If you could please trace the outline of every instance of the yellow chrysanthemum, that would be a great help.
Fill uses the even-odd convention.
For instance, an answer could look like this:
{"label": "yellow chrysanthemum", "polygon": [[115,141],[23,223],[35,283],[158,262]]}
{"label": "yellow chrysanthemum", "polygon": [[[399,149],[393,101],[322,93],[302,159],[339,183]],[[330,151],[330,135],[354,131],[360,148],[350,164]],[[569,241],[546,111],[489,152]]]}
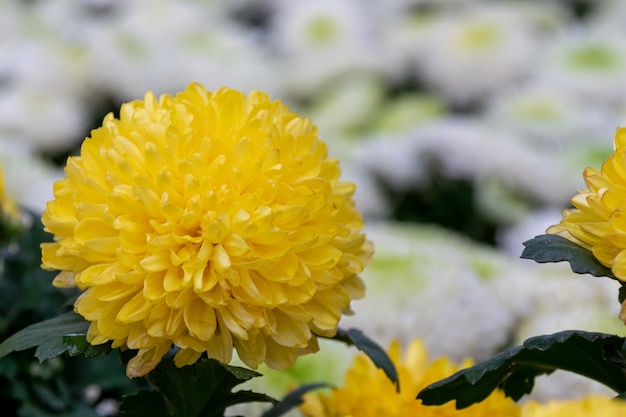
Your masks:
{"label": "yellow chrysanthemum", "polygon": [[144,99],[122,105],[119,120],[110,114],[82,145],[80,156],[68,158],[65,177],[54,185],[54,200],[49,202],[42,218],[46,230],[54,234],[55,242],[42,245],[43,267],[62,271],[53,282],[57,286],[76,286],[83,290],[74,309],[91,323],[87,338],[93,345],[112,341],[113,346],[139,350],[126,369],[130,377],[144,375],[154,368],[173,344],[179,348],[174,361],[179,366],[193,363],[204,353],[227,364],[234,348],[247,365],[254,368],[263,362],[276,369],[291,366],[298,355],[317,350],[316,335],[333,336],[342,313],[348,311],[351,299],[363,297],[364,287],[358,275],[371,258],[372,246],[361,232],[364,222],[353,201],[354,184],[340,181],[339,161],[327,157],[327,145],[318,139],[316,126],[262,92],[243,93],[225,88],[211,93],[195,82],[175,96],[146,94]]}
{"label": "yellow chrysanthemum", "polygon": [[626,415],[626,402],[598,395],[594,395],[579,399],[567,400],[556,400],[550,401],[544,404],[534,401],[530,401],[521,406],[522,410],[521,417],[591,417],[595,416],[600,417],[621,417]]}
{"label": "yellow chrysanthemum", "polygon": [[505,397],[501,391],[496,391],[482,402],[457,411],[453,401],[440,406],[426,406],[416,399],[417,394],[428,385],[451,375],[458,370],[473,365],[469,360],[465,361],[458,367],[446,358],[439,358],[429,364],[427,353],[421,341],[415,340],[410,345],[403,360],[401,360],[399,344],[395,342],[390,345],[389,355],[397,369],[401,389],[398,393],[396,388],[382,370],[378,369],[368,357],[362,354],[357,356],[353,365],[346,374],[344,386],[332,390],[329,395],[314,393],[306,394],[304,402],[300,408],[305,417],[340,417],[353,416],[364,417],[457,416],[485,416],[514,417],[520,415],[520,410],[516,403]]}
{"label": "yellow chrysanthemum", "polygon": [[586,168],[583,174],[584,180],[588,188],[580,192],[570,200],[575,208],[563,211],[563,220],[558,224],[550,227],[546,232],[560,235],[592,251],[595,257],[604,265],[610,268],[617,278],[626,282],[626,128],[621,128],[616,131],[614,146],[614,152],[601,167],[601,172],[593,168]]}

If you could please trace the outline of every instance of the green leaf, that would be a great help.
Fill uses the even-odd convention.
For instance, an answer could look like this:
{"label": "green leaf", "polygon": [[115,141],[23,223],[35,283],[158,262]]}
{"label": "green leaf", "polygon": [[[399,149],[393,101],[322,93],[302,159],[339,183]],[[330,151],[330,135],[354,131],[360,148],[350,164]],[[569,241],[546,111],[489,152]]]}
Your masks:
{"label": "green leaf", "polygon": [[330,385],[323,383],[313,383],[309,384],[303,385],[292,391],[284,397],[282,401],[264,413],[261,417],[278,417],[283,415],[299,405],[304,401],[303,395],[312,390],[326,387],[330,387]]}
{"label": "green leaf", "polygon": [[[176,417],[214,417],[223,416],[227,407],[239,403],[256,401],[269,402],[278,402],[267,395],[246,391],[231,392],[234,387],[250,379],[262,375],[257,372],[248,369],[223,364],[214,359],[202,358],[194,364],[178,368],[170,357],[166,357],[159,364],[148,376],[152,386],[163,396],[165,404],[169,407],[169,415]],[[148,414],[124,414],[132,417]]]}
{"label": "green leaf", "polygon": [[385,351],[376,343],[365,335],[358,329],[353,328],[347,329],[349,330],[338,329],[337,334],[330,339],[341,341],[349,345],[353,345],[366,354],[378,368],[382,369],[390,380],[395,384],[398,392],[400,389],[398,375],[395,366]]}
{"label": "green leaf", "polygon": [[82,355],[86,358],[92,358],[96,356],[109,354],[112,350],[110,343],[98,345],[91,345],[86,338],[86,334],[70,334],[63,336],[62,341],[66,350],[70,356],[77,356]]}
{"label": "green leaf", "polygon": [[608,277],[613,279],[617,279],[610,269],[599,262],[595,257],[592,252],[573,242],[559,235],[545,234],[536,237],[523,243],[525,247],[520,258],[533,260],[539,263],[560,262],[565,261],[569,262],[572,271],[579,274],[590,274],[597,277]]}
{"label": "green leaf", "polygon": [[626,362],[621,353],[625,339],[614,335],[573,330],[569,330],[549,335],[538,336],[527,339],[522,345],[504,351],[492,358],[460,371],[423,389],[417,396],[425,405],[440,405],[456,399],[456,408],[464,408],[481,401],[497,388],[502,388],[505,394],[516,401],[532,390],[535,377],[559,369],[573,372],[600,382],[619,393],[626,391]]}
{"label": "green leaf", "polygon": [[164,399],[158,392],[152,391],[139,391],[137,394],[124,396],[121,403],[119,413],[119,417],[143,417],[147,416],[154,417],[169,417],[173,416],[169,412]]}
{"label": "green leaf", "polygon": [[12,352],[24,350],[37,346],[35,356],[41,361],[52,358],[72,349],[72,347],[64,342],[64,336],[72,334],[86,334],[89,324],[80,316],[72,312],[67,312],[56,317],[28,326],[9,337],[0,346],[0,358]]}

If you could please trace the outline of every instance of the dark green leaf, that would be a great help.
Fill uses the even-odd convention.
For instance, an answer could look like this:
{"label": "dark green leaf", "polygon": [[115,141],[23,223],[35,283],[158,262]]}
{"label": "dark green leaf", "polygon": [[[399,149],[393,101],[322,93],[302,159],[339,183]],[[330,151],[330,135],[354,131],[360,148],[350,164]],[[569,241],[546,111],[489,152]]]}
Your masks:
{"label": "dark green leaf", "polygon": [[86,334],[89,325],[83,318],[72,312],[68,312],[47,320],[33,324],[19,331],[8,338],[0,345],[0,358],[14,351],[19,351],[31,348],[37,346],[35,356],[41,361],[57,356],[71,349],[71,347],[64,343],[64,337],[69,334]]}
{"label": "dark green leaf", "polygon": [[[224,403],[225,407],[229,407],[238,404],[253,402],[263,402],[267,403],[278,404],[278,400],[275,399],[267,394],[259,393],[247,390],[241,390],[233,393],[229,396],[230,398]],[[207,410],[208,414],[200,414],[203,416],[220,416],[223,414],[216,414],[209,410]]]}
{"label": "dark green leaf", "polygon": [[535,377],[559,369],[573,372],[600,382],[619,393],[626,391],[626,363],[621,353],[625,338],[612,335],[572,330],[568,330],[550,335],[538,336],[526,340],[522,345],[507,350],[492,358],[460,371],[447,378],[432,384],[421,391],[416,397],[428,405],[439,405],[455,399],[457,408],[464,408],[484,399],[493,391],[499,387],[503,389],[506,395],[517,401],[524,395],[530,392],[533,386]]}
{"label": "dark green leaf", "polygon": [[172,417],[172,414],[169,413],[163,397],[154,391],[141,391],[134,395],[124,396],[121,403],[119,413],[119,417],[144,417],[148,416],[153,417]]}
{"label": "dark green leaf", "polygon": [[619,287],[618,299],[621,305],[622,304],[623,304],[626,299],[626,288],[625,283],[622,282],[620,288]]}
{"label": "dark green leaf", "polygon": [[62,341],[64,347],[70,356],[74,356],[83,355],[87,358],[92,358],[99,355],[106,355],[112,351],[110,343],[98,345],[91,345],[86,338],[86,334],[70,334],[63,336]]}
{"label": "dark green leaf", "polygon": [[303,385],[292,391],[284,397],[282,401],[264,413],[261,417],[278,417],[283,415],[299,405],[304,401],[303,395],[312,390],[327,387],[330,385],[323,383],[314,383]]}
{"label": "dark green leaf", "polygon": [[166,357],[159,364],[148,376],[152,384],[165,399],[165,403],[169,406],[171,415],[177,417],[212,417],[223,416],[224,411],[228,406],[244,402],[259,401],[275,401],[271,397],[246,391],[232,392],[233,387],[261,374],[248,369],[223,364],[216,360],[204,358],[191,365],[179,368],[174,365],[172,358]]}
{"label": "dark green leaf", "polygon": [[597,277],[608,277],[613,279],[617,279],[609,268],[601,264],[595,257],[592,252],[559,235],[545,234],[536,237],[523,243],[525,247],[520,258],[526,259],[530,259],[540,263],[560,262],[564,261],[568,261],[573,272],[581,274],[590,274]]}
{"label": "dark green leaf", "polygon": [[337,334],[330,339],[341,341],[349,345],[353,345],[366,354],[378,368],[382,369],[390,380],[395,384],[398,391],[400,390],[399,381],[396,369],[393,363],[385,351],[375,342],[366,336],[358,329],[354,328],[347,329],[349,330],[338,329]]}

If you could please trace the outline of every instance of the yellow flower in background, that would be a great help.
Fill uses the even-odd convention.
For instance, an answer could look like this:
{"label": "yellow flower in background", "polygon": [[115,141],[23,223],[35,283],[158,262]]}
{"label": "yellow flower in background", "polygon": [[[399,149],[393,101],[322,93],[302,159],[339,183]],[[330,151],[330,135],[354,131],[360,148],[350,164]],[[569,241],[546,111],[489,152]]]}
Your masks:
{"label": "yellow flower in background", "polygon": [[5,191],[5,187],[4,176],[2,168],[0,166],[0,243],[6,243],[17,233],[22,226],[22,222],[20,210],[13,200],[9,197]]}
{"label": "yellow flower in background", "polygon": [[203,353],[222,362],[230,362],[234,348],[247,366],[255,368],[262,362],[277,370],[291,366],[299,355],[317,350],[317,335],[334,336],[341,314],[349,311],[350,301],[364,295],[364,286],[358,275],[370,260],[373,249],[361,231],[364,224],[353,199],[355,184],[341,181],[338,161],[327,156],[327,145],[317,138],[317,128],[308,120],[292,112],[279,101],[255,91],[248,95],[226,88],[209,92],[194,82],[176,96],[147,93],[143,99],[121,105],[119,120],[110,114],[82,145],[80,156],[68,158],[64,177],[54,185],[54,200],[49,202],[42,218],[46,230],[54,235],[54,243],[42,244],[43,268],[61,271],[53,283],[59,287],[76,286],[83,290],[74,309],[90,323],[88,339],[93,345],[113,341],[113,346],[139,350],[126,369],[129,378],[144,375],[153,369],[172,346],[179,348],[174,360],[178,367],[194,363]]}
{"label": "yellow flower in background", "polygon": [[400,387],[400,393],[382,370],[378,369],[368,357],[363,354],[357,356],[353,365],[347,372],[343,386],[332,390],[329,395],[321,393],[310,393],[305,396],[305,400],[300,409],[305,417],[340,417],[353,416],[364,417],[457,416],[488,416],[509,417],[520,416],[519,406],[500,391],[495,391],[482,402],[460,410],[456,409],[453,401],[440,406],[426,406],[416,399],[417,394],[428,385],[451,375],[460,369],[468,367],[473,364],[468,360],[459,365],[454,364],[444,357],[429,362],[427,353],[422,342],[416,339],[410,345],[403,359],[397,342],[392,343],[388,352],[398,372]]}
{"label": "yellow flower in background", "polygon": [[543,404],[536,401],[530,401],[522,405],[522,410],[521,417],[590,417],[594,416],[601,417],[623,417],[626,413],[626,402],[599,395],[592,395],[581,399],[563,400],[554,400]]}
{"label": "yellow flower in background", "polygon": [[563,211],[563,220],[558,224],[550,227],[546,232],[560,235],[592,251],[595,257],[604,265],[610,268],[615,276],[621,280],[626,282],[626,128],[619,128],[616,133],[614,144],[614,152],[602,166],[600,171],[593,168],[586,168],[583,174],[584,180],[588,188],[578,193],[571,201],[574,208]]}

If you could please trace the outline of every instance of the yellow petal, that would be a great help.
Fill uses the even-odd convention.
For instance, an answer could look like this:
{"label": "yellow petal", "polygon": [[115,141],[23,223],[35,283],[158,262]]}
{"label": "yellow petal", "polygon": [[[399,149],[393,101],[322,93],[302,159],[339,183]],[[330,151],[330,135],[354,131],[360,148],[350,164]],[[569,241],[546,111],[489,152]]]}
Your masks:
{"label": "yellow petal", "polygon": [[217,327],[217,321],[214,309],[210,306],[199,299],[194,299],[184,307],[184,319],[190,334],[191,335],[203,341],[208,341],[214,334]]}

